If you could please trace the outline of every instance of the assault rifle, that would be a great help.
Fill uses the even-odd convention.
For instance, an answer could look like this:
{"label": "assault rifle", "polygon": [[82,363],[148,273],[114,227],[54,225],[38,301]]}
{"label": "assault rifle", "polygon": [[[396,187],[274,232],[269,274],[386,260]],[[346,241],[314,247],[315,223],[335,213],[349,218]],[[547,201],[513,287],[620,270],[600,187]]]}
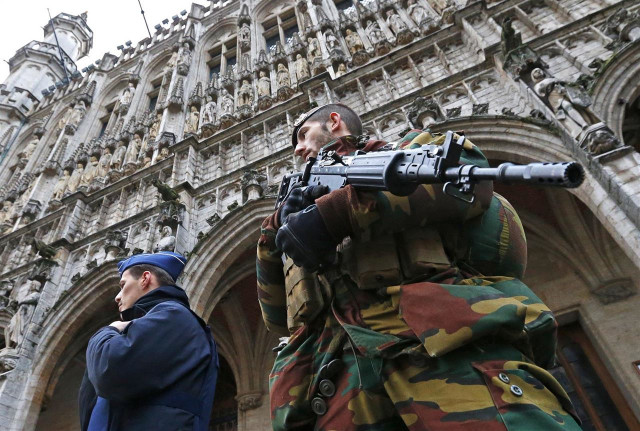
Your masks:
{"label": "assault rifle", "polygon": [[448,131],[443,145],[424,145],[418,149],[367,152],[358,151],[352,156],[340,156],[334,151],[321,151],[316,158],[309,158],[304,171],[287,175],[282,179],[276,204],[276,209],[286,200],[291,190],[295,187],[314,185],[326,185],[331,191],[349,184],[361,190],[380,191],[387,191],[399,196],[408,196],[421,184],[443,184],[443,191],[447,194],[468,203],[475,202],[474,188],[477,183],[484,180],[570,188],[578,187],[584,181],[584,169],[578,162],[551,163],[532,163],[524,165],[504,163],[494,168],[485,168],[468,164],[459,165],[465,138],[461,136],[455,141],[453,132]]}

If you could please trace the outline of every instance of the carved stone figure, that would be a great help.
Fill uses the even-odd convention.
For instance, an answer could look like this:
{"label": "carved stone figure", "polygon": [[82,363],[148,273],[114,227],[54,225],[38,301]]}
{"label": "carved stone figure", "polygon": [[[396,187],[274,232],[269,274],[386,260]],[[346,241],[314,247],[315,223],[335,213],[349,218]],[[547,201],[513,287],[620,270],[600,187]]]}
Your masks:
{"label": "carved stone figure", "polygon": [[322,54],[319,43],[317,38],[309,37],[307,40],[308,44],[307,49],[307,60],[311,65],[315,60],[319,60],[322,58]]}
{"label": "carved stone figure", "polygon": [[177,50],[172,53],[172,54],[170,58],[167,62],[163,70],[164,73],[171,72],[173,68],[177,67],[178,61],[178,52]]}
{"label": "carved stone figure", "polygon": [[[583,129],[589,125],[590,119],[586,110],[588,106],[587,98],[573,97],[568,92],[564,82],[552,77],[547,77],[544,71],[539,68],[535,68],[531,73],[532,82],[534,86],[535,93],[543,99],[547,101],[556,115],[556,118],[564,123],[570,131],[574,137],[578,137],[581,133]],[[572,91],[577,91],[573,88]]]}
{"label": "carved stone figure", "polygon": [[138,156],[142,143],[142,138],[140,134],[136,133],[131,141],[128,146],[127,149],[124,160],[124,165],[137,165]]}
{"label": "carved stone figure", "polygon": [[242,48],[248,48],[250,45],[250,29],[249,25],[245,22],[240,29],[238,33],[238,39]]}
{"label": "carved stone figure", "polygon": [[58,200],[62,199],[65,191],[66,191],[68,182],[70,178],[70,173],[68,169],[65,169],[62,174],[58,179],[54,187],[52,197],[53,200]]}
{"label": "carved stone figure", "polygon": [[222,89],[222,90],[220,105],[222,112],[223,115],[227,114],[228,115],[232,115],[234,110],[234,102],[233,98],[226,89]]}
{"label": "carved stone figure", "polygon": [[149,140],[153,140],[157,137],[162,117],[162,113],[158,112],[155,119],[150,128],[149,135]]}
{"label": "carved stone figure", "polygon": [[188,43],[184,43],[183,48],[181,51],[180,55],[179,64],[184,65],[190,65],[192,57],[192,54]]}
{"label": "carved stone figure", "polygon": [[112,157],[110,166],[111,170],[120,170],[124,161],[125,155],[126,155],[127,147],[124,141],[119,141],[118,146],[115,151]]}
{"label": "carved stone figure", "polygon": [[121,106],[124,105],[129,105],[131,102],[132,96],[135,89],[133,83],[130,82],[123,92],[119,100]]}
{"label": "carved stone figure", "polygon": [[385,36],[378,24],[377,21],[368,20],[366,25],[365,32],[369,37],[371,41],[374,45],[383,40]]}
{"label": "carved stone figure", "polygon": [[35,151],[41,139],[36,136],[34,136],[34,137],[25,147],[22,152],[18,154],[18,157],[22,159],[29,159],[31,156]]}
{"label": "carved stone figure", "polygon": [[11,216],[13,206],[13,202],[6,199],[3,203],[2,208],[0,211],[0,223],[10,222],[10,214]]}
{"label": "carved stone figure", "polygon": [[172,232],[171,226],[164,226],[162,229],[162,236],[160,240],[156,244],[153,250],[154,252],[163,251],[174,251],[175,247],[176,239]]}
{"label": "carved stone figure", "polygon": [[210,97],[208,97],[205,106],[203,110],[202,119],[202,123],[205,124],[215,123],[216,119],[216,102]]}
{"label": "carved stone figure", "polygon": [[241,86],[238,91],[238,106],[251,105],[253,104],[253,90],[251,86],[247,80],[243,80]]}
{"label": "carved stone figure", "polygon": [[72,108],[68,107],[63,115],[60,119],[57,124],[57,128],[60,130],[64,129],[72,114]]}
{"label": "carved stone figure", "polygon": [[40,290],[41,283],[35,280],[29,280],[19,289],[16,302],[18,308],[16,312],[12,317],[6,332],[6,343],[8,347],[12,347],[19,346],[25,335],[26,330],[31,320],[40,296],[39,288]]}
{"label": "carved stone figure", "polygon": [[415,0],[408,0],[407,5],[407,13],[415,23],[416,25],[420,26],[424,24],[431,19],[429,15],[425,9]]}
{"label": "carved stone figure", "polygon": [[359,51],[364,50],[364,46],[362,41],[359,35],[355,32],[350,29],[346,29],[346,33],[345,40],[349,50],[351,54],[353,54]]}
{"label": "carved stone figure", "polygon": [[138,165],[140,166],[140,170],[150,166],[151,162],[151,156],[149,153],[149,140],[146,136],[142,141],[138,157]]}
{"label": "carved stone figure", "polygon": [[346,66],[344,63],[340,63],[336,71],[335,76],[338,77],[343,76],[347,71]]}
{"label": "carved stone figure", "polygon": [[297,54],[295,63],[296,69],[296,77],[298,82],[302,81],[310,76],[309,66],[307,61],[301,54]]}
{"label": "carved stone figure", "polygon": [[71,117],[69,119],[69,125],[73,127],[78,127],[83,118],[87,111],[85,104],[81,99],[73,109],[71,113]]}
{"label": "carved stone figure", "polygon": [[112,158],[111,149],[106,147],[103,151],[99,161],[96,173],[96,177],[99,178],[105,177],[109,171],[109,166]]}
{"label": "carved stone figure", "polygon": [[86,168],[84,169],[79,186],[84,186],[88,187],[96,176],[97,174],[98,159],[94,156],[91,156]]}
{"label": "carved stone figure", "polygon": [[387,18],[386,19],[387,24],[396,36],[401,32],[407,29],[406,25],[399,15],[392,8],[386,11]]}
{"label": "carved stone figure", "polygon": [[338,40],[334,34],[332,30],[328,30],[325,34],[325,41],[329,52],[339,49],[340,49],[339,41]]}
{"label": "carved stone figure", "polygon": [[155,161],[156,163],[169,157],[169,151],[168,147],[164,146],[159,151]]}
{"label": "carved stone figure", "polygon": [[196,106],[191,106],[190,111],[185,124],[185,134],[196,134],[198,130],[199,123],[199,119],[200,115]]}
{"label": "carved stone figure", "polygon": [[285,65],[283,63],[279,63],[277,69],[276,80],[279,88],[285,87],[289,87],[291,83],[290,84],[290,79],[289,72]]}
{"label": "carved stone figure", "polygon": [[75,169],[71,175],[68,182],[67,186],[67,190],[69,193],[73,193],[77,191],[77,189],[80,184],[84,170],[84,162],[78,162]]}
{"label": "carved stone figure", "polygon": [[271,97],[271,81],[269,77],[267,77],[265,71],[260,71],[259,75],[260,75],[257,88],[258,92],[258,97],[265,97],[263,96]]}

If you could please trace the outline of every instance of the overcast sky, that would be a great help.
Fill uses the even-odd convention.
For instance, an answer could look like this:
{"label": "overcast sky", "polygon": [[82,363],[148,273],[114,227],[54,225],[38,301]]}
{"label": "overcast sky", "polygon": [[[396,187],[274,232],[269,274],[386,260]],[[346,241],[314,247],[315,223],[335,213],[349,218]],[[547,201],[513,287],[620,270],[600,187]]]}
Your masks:
{"label": "overcast sky", "polygon": [[[98,1],[76,0],[0,0],[0,16],[4,17],[0,30],[0,83],[4,82],[9,73],[8,61],[20,47],[33,40],[43,40],[43,27],[48,23],[48,7],[53,18],[62,11],[76,16],[83,12],[88,11],[88,25],[93,32],[93,47],[88,55],[77,63],[80,69],[100,58],[106,51],[118,55],[117,46],[131,40],[134,45],[140,40],[148,36],[137,0],[116,0]],[[152,35],[156,24],[166,18],[170,19],[184,9],[189,12],[193,0],[140,0]],[[204,0],[199,0],[194,3],[209,4]]]}

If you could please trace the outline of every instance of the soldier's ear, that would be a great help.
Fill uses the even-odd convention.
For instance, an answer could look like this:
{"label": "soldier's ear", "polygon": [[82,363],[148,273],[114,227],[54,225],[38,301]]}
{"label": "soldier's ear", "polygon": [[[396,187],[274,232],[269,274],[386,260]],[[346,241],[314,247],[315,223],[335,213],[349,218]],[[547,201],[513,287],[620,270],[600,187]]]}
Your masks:
{"label": "soldier's ear", "polygon": [[331,131],[335,131],[339,129],[341,121],[341,117],[339,113],[335,112],[331,112],[330,115],[330,120],[331,126],[330,124]]}

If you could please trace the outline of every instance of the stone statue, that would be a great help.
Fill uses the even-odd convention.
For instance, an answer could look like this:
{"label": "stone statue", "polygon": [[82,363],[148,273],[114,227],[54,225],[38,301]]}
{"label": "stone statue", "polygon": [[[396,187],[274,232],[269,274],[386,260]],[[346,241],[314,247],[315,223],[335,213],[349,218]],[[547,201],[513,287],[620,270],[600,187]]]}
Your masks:
{"label": "stone statue", "polygon": [[79,186],[84,186],[88,187],[96,176],[97,172],[98,160],[96,156],[91,156],[86,168],[84,169]]}
{"label": "stone statue", "polygon": [[150,166],[151,162],[151,156],[147,153],[149,153],[148,135],[147,137],[143,138],[138,157],[138,165],[140,166],[140,170]]}
{"label": "stone statue", "polygon": [[190,65],[192,57],[192,54],[188,43],[184,43],[183,48],[180,54],[180,57],[179,64],[186,65]]}
{"label": "stone statue", "polygon": [[10,214],[11,216],[13,206],[13,202],[6,199],[3,203],[2,208],[0,211],[0,223],[10,222]]}
{"label": "stone statue", "polygon": [[250,45],[250,29],[249,25],[245,22],[240,29],[238,33],[238,38],[240,43],[243,48],[248,48]]}
{"label": "stone statue", "polygon": [[76,128],[80,123],[84,117],[86,112],[86,107],[84,101],[79,101],[72,110],[69,120],[68,124]]}
{"label": "stone statue", "polygon": [[68,107],[63,115],[60,119],[57,124],[57,128],[62,131],[70,118],[72,114],[72,108]]}
{"label": "stone statue", "polygon": [[384,34],[378,25],[377,21],[368,20],[366,25],[365,32],[369,37],[371,41],[374,45],[384,39]]}
{"label": "stone statue", "polygon": [[232,115],[234,110],[234,102],[233,98],[226,89],[222,89],[221,100],[220,105],[222,112],[223,115]]}
{"label": "stone statue", "polygon": [[216,102],[208,95],[207,102],[203,110],[202,119],[202,124],[210,124],[215,123],[216,119]]}
{"label": "stone statue", "polygon": [[345,40],[349,50],[351,54],[353,54],[359,51],[364,50],[364,46],[362,41],[359,35],[355,32],[350,29],[346,29],[346,33]]}
{"label": "stone statue", "polygon": [[115,151],[112,157],[110,166],[111,170],[120,170],[124,161],[125,154],[126,156],[127,147],[123,141],[119,141],[118,146]]}
{"label": "stone statue", "polygon": [[343,63],[340,63],[336,71],[335,76],[338,77],[342,76],[347,73],[346,67],[347,66]]}
{"label": "stone statue", "polygon": [[162,119],[162,115],[160,112],[156,113],[156,117],[150,128],[149,135],[150,140],[154,140],[157,136],[159,131],[160,124]]}
{"label": "stone statue", "polygon": [[164,226],[161,231],[162,235],[161,239],[157,242],[153,250],[154,252],[163,251],[174,251],[175,247],[176,239],[172,232],[171,226]]}
{"label": "stone statue", "polygon": [[386,13],[387,17],[386,21],[388,26],[392,30],[395,35],[407,29],[406,25],[399,15],[393,9],[389,9]]}
{"label": "stone statue", "polygon": [[18,157],[22,159],[29,159],[33,154],[37,148],[38,145],[41,139],[36,136],[34,136],[34,137],[25,147],[21,153],[19,153]]}
{"label": "stone statue", "polygon": [[421,5],[417,3],[417,0],[408,0],[407,5],[407,13],[415,23],[415,24],[419,26],[430,18],[426,11]]}
{"label": "stone statue", "polygon": [[[277,70],[276,79],[278,86],[278,88],[286,87],[290,87],[291,84],[290,81],[289,71],[283,63],[279,63],[278,66]],[[302,58],[301,55],[300,58]]]}
{"label": "stone statue", "polygon": [[167,146],[165,146],[161,148],[158,153],[155,160],[156,163],[169,157],[169,150]]}
{"label": "stone statue", "polygon": [[16,304],[18,308],[16,312],[12,317],[6,332],[6,343],[8,347],[14,347],[19,345],[24,337],[27,327],[31,320],[40,296],[39,290],[42,283],[34,280],[28,280],[25,285],[20,288],[16,300]]}
{"label": "stone statue", "polygon": [[247,80],[243,80],[241,86],[238,91],[238,106],[251,105],[253,104],[253,90],[251,86]]}
{"label": "stone statue", "polygon": [[107,147],[104,149],[100,158],[96,172],[96,177],[99,178],[105,177],[109,171],[109,166],[112,158],[111,149]]}
{"label": "stone statue", "polygon": [[304,31],[305,30],[310,26],[312,25],[312,21],[308,11],[304,11],[301,15],[301,22],[302,20],[301,27]]}
{"label": "stone statue", "polygon": [[325,34],[325,39],[326,45],[328,49],[330,52],[340,48],[338,39],[337,39],[332,30],[328,30]]}
{"label": "stone statue", "polygon": [[198,130],[199,123],[199,119],[200,115],[198,109],[195,105],[190,107],[190,112],[185,123],[185,128],[184,130],[185,134],[196,134]]}
{"label": "stone statue", "polygon": [[[578,137],[581,133],[583,129],[589,125],[590,120],[586,110],[588,106],[587,98],[580,98],[579,95],[568,93],[567,88],[564,82],[552,77],[547,77],[544,71],[539,68],[535,68],[531,73],[531,77],[535,93],[543,99],[547,101],[556,115],[557,119],[563,121],[574,137]],[[572,92],[578,91],[572,88]]]}
{"label": "stone statue", "polygon": [[259,73],[260,77],[258,81],[258,85],[257,87],[258,93],[258,97],[271,97],[271,81],[269,77],[267,77],[265,71],[260,71]]}
{"label": "stone statue", "polygon": [[123,92],[120,98],[120,105],[129,105],[131,102],[132,96],[135,89],[133,85],[134,84],[130,82]]}
{"label": "stone statue", "polygon": [[177,50],[172,53],[172,54],[170,58],[167,62],[163,70],[164,73],[171,72],[173,68],[177,67],[178,61],[178,52]]}
{"label": "stone statue", "polygon": [[299,82],[309,77],[310,75],[309,66],[307,61],[301,54],[297,54],[295,63],[296,69],[296,73],[297,81]]}
{"label": "stone statue", "polygon": [[58,200],[62,199],[65,191],[66,191],[68,182],[70,178],[70,173],[68,169],[65,169],[62,175],[58,179],[54,187],[52,197],[53,200]]}
{"label": "stone statue", "polygon": [[513,19],[509,16],[508,16],[503,19],[502,25],[501,38],[501,49],[503,54],[506,55],[513,50],[521,46],[522,44],[522,39],[521,34],[514,29],[512,23]]}
{"label": "stone statue", "polygon": [[308,44],[307,49],[307,59],[310,65],[317,59],[319,60],[322,58],[322,54],[319,43],[317,38],[309,37],[307,40]]}
{"label": "stone statue", "polygon": [[137,165],[138,156],[142,143],[142,138],[140,134],[136,133],[131,141],[128,146],[123,163],[125,166],[130,164],[133,165]]}

